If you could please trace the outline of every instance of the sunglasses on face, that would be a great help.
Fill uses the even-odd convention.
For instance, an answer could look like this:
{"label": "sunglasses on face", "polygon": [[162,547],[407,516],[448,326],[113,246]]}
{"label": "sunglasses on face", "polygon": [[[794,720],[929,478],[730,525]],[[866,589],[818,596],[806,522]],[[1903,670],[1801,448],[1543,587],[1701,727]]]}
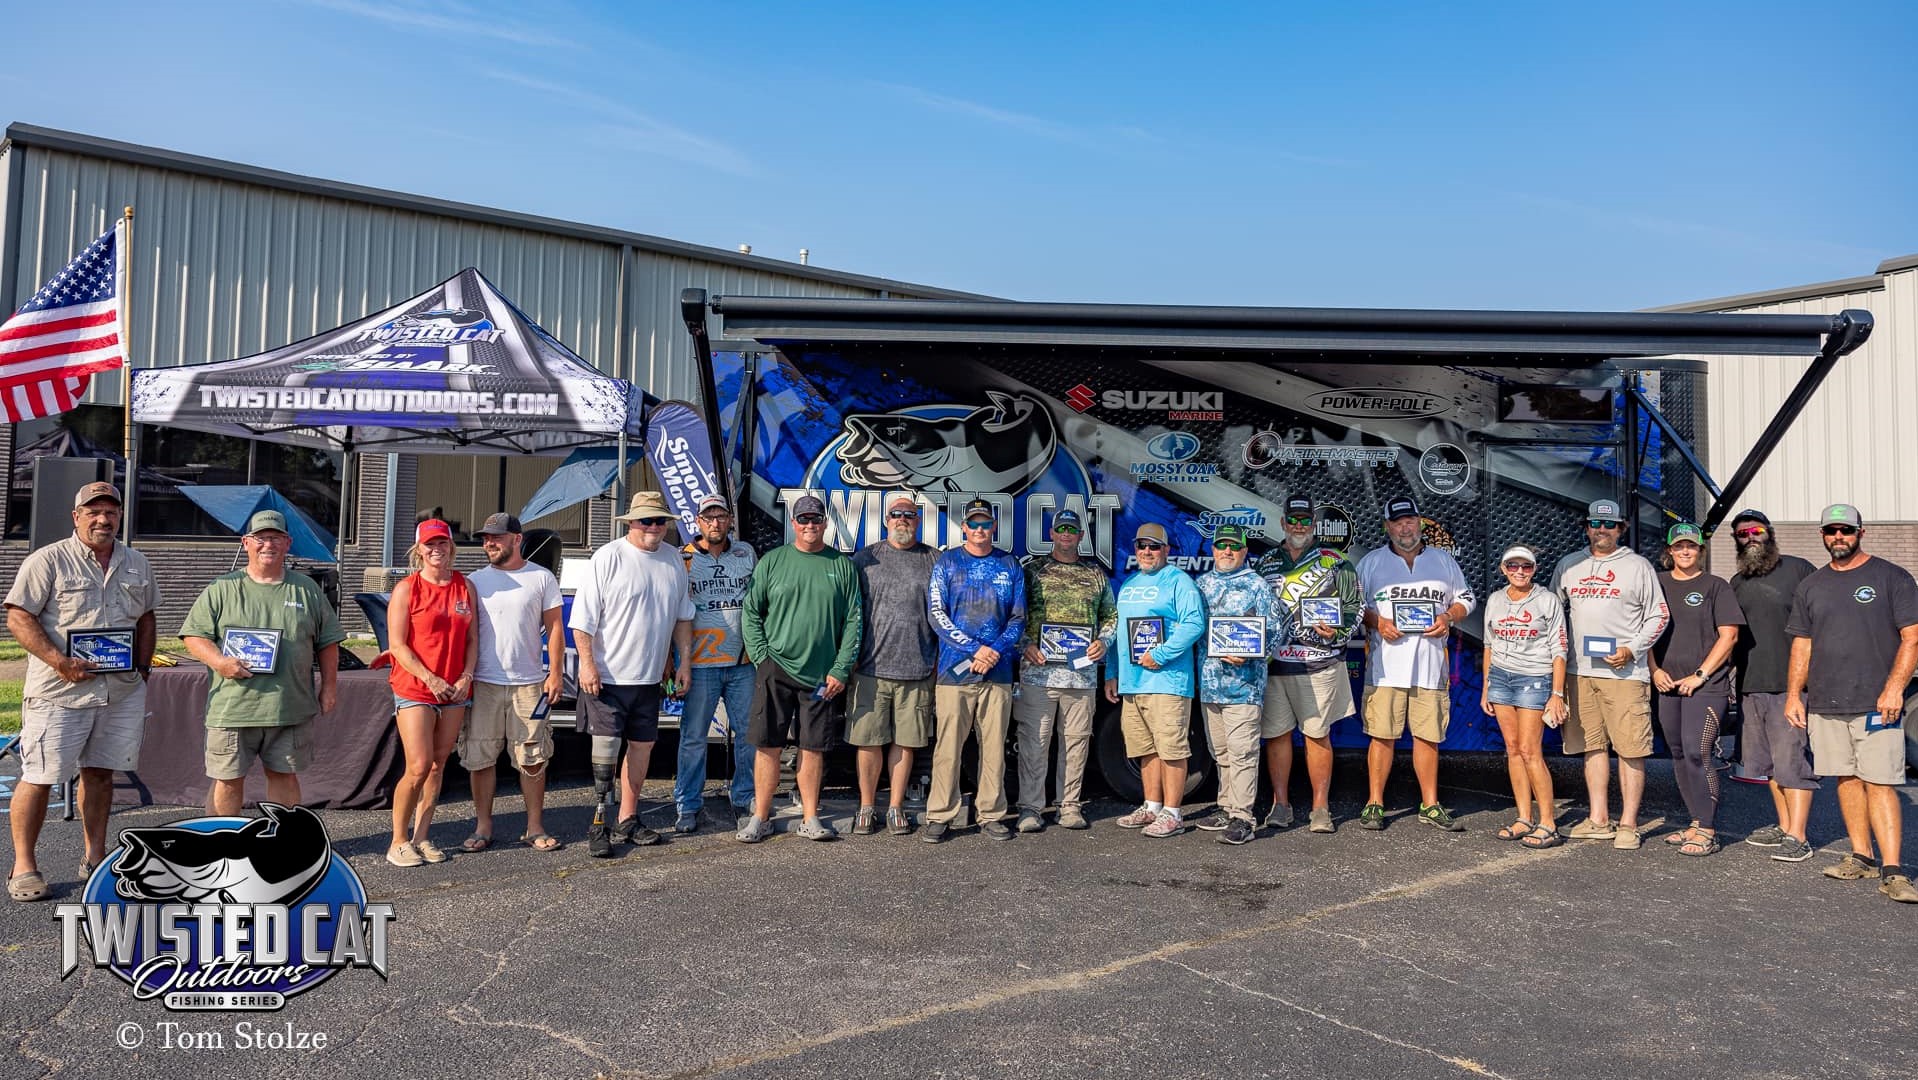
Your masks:
{"label": "sunglasses on face", "polygon": [[644,527],[662,527],[670,523],[672,519],[667,517],[652,517],[648,518],[637,519],[639,524]]}
{"label": "sunglasses on face", "polygon": [[887,514],[888,518],[893,520],[916,519],[919,515],[916,510],[909,510],[901,509],[899,510],[890,510]]}
{"label": "sunglasses on face", "polygon": [[1082,531],[1079,526],[1069,525],[1055,525],[1053,529],[1055,533],[1070,535],[1079,535]]}
{"label": "sunglasses on face", "polygon": [[1768,531],[1765,527],[1760,526],[1736,530],[1734,535],[1739,538],[1752,538],[1764,536]]}
{"label": "sunglasses on face", "polygon": [[1244,550],[1244,545],[1233,541],[1220,541],[1213,544],[1214,550],[1232,551],[1234,552]]}
{"label": "sunglasses on face", "polygon": [[1503,564],[1503,568],[1508,571],[1515,572],[1531,572],[1535,570],[1534,564],[1530,563],[1515,561],[1511,561]]}
{"label": "sunglasses on face", "polygon": [[1621,527],[1621,523],[1617,521],[1600,519],[1588,519],[1587,526],[1592,529],[1605,530],[1614,530]]}
{"label": "sunglasses on face", "polygon": [[820,514],[799,514],[794,517],[795,524],[808,526],[824,524],[824,516]]}
{"label": "sunglasses on face", "polygon": [[1154,541],[1145,540],[1135,541],[1135,551],[1157,551],[1162,549],[1167,545]]}
{"label": "sunglasses on face", "polygon": [[964,523],[967,529],[992,529],[995,523],[989,519],[984,520],[970,520]]}
{"label": "sunglasses on face", "polygon": [[1859,531],[1856,527],[1849,525],[1827,525],[1820,530],[1824,536],[1853,536]]}
{"label": "sunglasses on face", "polygon": [[1285,526],[1306,527],[1313,525],[1313,519],[1309,517],[1287,515],[1284,519]]}

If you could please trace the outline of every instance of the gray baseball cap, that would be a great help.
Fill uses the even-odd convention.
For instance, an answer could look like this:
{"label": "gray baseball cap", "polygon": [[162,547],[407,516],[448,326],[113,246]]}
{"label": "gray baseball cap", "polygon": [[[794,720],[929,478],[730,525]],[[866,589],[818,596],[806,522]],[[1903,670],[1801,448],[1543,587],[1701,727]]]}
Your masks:
{"label": "gray baseball cap", "polygon": [[1822,512],[1819,519],[1820,525],[1839,524],[1849,525],[1856,528],[1863,528],[1862,516],[1857,508],[1849,504],[1832,504]]}

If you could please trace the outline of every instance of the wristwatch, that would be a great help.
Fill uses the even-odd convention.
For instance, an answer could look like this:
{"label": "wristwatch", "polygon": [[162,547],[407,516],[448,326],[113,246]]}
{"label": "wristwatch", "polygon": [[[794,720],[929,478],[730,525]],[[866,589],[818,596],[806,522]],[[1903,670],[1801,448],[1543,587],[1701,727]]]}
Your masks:
{"label": "wristwatch", "polygon": [[1702,680],[1708,677],[1706,672],[1702,668],[1694,671],[1693,676]]}

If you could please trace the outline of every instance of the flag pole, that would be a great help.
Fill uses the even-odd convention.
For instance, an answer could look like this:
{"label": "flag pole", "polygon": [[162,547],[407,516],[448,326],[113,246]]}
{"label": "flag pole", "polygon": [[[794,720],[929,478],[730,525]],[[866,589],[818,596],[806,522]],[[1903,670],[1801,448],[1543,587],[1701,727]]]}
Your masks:
{"label": "flag pole", "polygon": [[125,464],[125,486],[122,503],[122,542],[131,543],[136,506],[138,480],[137,441],[131,405],[132,371],[129,286],[131,253],[130,238],[133,208],[127,205],[117,226],[116,247],[116,262],[117,332],[123,356],[122,372],[123,416],[123,460]]}

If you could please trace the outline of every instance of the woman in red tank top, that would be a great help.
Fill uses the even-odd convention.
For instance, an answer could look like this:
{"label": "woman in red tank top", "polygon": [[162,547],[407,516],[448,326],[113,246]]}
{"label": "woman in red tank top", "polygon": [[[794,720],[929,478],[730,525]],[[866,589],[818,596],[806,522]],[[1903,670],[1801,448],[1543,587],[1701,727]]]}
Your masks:
{"label": "woman in red tank top", "polygon": [[386,857],[393,865],[407,867],[446,861],[446,854],[430,841],[429,830],[446,763],[458,737],[470,702],[479,646],[478,598],[468,580],[455,570],[451,529],[445,521],[433,519],[420,523],[409,559],[417,571],[396,584],[388,606],[388,645],[394,663],[389,679],[396,701],[397,724],[405,755],[405,772],[394,791],[392,844]]}

